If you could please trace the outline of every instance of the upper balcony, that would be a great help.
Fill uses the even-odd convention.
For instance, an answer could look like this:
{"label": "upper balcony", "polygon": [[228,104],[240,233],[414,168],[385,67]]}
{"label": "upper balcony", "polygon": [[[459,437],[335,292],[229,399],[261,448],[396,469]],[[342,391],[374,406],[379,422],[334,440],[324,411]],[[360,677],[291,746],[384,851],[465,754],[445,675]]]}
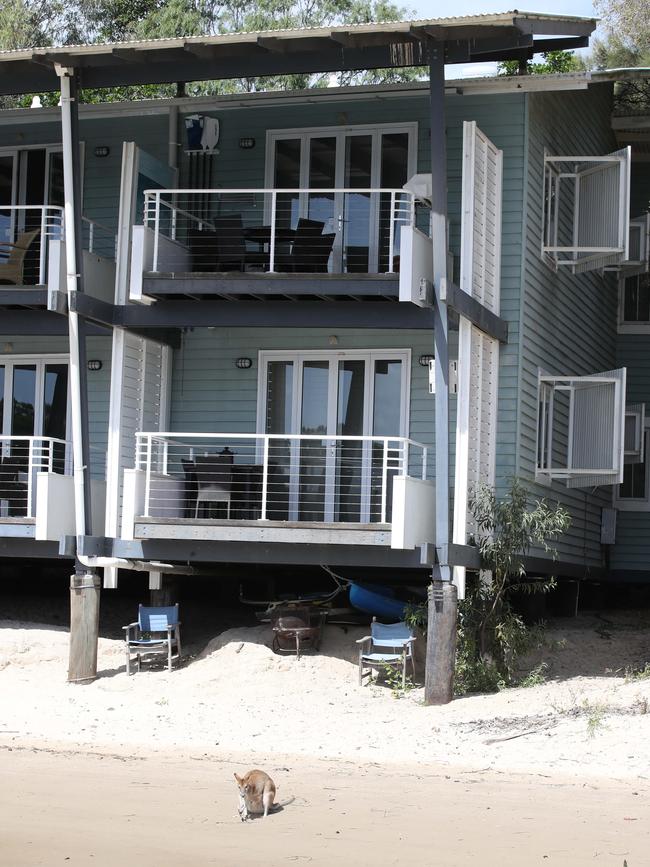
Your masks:
{"label": "upper balcony", "polygon": [[159,189],[146,191],[143,226],[134,226],[130,290],[130,300],[148,298],[296,298],[378,299],[397,300],[400,293],[400,272],[404,270],[404,243],[407,229],[420,229],[426,239],[430,222],[428,210],[405,189],[359,188],[301,189]]}
{"label": "upper balcony", "polygon": [[[66,264],[63,207],[51,205],[14,205],[0,207],[0,304],[30,307],[48,305],[48,293],[66,290]],[[83,267],[90,294],[108,301],[113,299],[115,272],[115,237],[112,231],[96,221],[82,217],[82,241]]]}

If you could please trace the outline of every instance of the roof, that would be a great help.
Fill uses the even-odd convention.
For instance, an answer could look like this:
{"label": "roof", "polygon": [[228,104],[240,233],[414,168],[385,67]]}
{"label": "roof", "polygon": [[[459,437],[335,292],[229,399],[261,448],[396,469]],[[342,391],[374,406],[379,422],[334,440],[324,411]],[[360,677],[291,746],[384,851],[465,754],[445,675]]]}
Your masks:
{"label": "roof", "polygon": [[31,49],[0,52],[0,94],[59,90],[56,65],[76,68],[81,87],[110,87],[136,84],[207,80],[298,73],[318,73],[428,65],[432,44],[443,45],[445,63],[466,63],[530,57],[536,52],[585,46],[597,23],[596,19],[514,11],[509,12],[437,19],[244,33]]}

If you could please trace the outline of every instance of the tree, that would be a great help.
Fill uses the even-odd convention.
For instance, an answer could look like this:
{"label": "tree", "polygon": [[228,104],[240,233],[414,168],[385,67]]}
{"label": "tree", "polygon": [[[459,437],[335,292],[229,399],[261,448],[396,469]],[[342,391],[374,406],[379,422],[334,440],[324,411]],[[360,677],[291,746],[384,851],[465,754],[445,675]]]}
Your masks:
{"label": "tree", "polygon": [[575,54],[569,51],[551,51],[542,54],[543,62],[528,60],[523,64],[516,60],[504,61],[498,64],[498,74],[505,75],[555,74],[579,71],[585,67]]}
{"label": "tree", "polygon": [[513,610],[512,598],[515,593],[549,591],[554,585],[554,580],[530,582],[526,580],[524,558],[534,546],[555,557],[556,553],[550,543],[566,532],[570,524],[570,516],[560,505],[552,506],[542,499],[531,503],[526,489],[519,480],[513,479],[505,497],[500,500],[492,487],[482,485],[470,495],[469,504],[476,528],[475,540],[480,554],[482,571],[477,583],[469,588],[465,600],[459,604],[459,621],[456,678],[460,691],[485,690],[511,681],[516,655],[528,648],[530,636],[522,620]]}
{"label": "tree", "polygon": [[607,40],[613,39],[613,44],[646,56],[650,53],[650,18],[647,0],[595,0],[596,11],[602,16],[604,28]]}

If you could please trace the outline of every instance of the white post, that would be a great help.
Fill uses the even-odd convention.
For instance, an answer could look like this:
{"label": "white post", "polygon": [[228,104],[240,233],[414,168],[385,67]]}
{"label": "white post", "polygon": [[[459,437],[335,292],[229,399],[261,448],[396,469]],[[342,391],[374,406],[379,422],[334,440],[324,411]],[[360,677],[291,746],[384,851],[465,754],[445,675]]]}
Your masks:
{"label": "white post", "polygon": [[387,499],[387,487],[388,465],[388,440],[384,439],[383,444],[382,467],[381,501],[381,512],[380,519],[381,523],[386,523]]}
{"label": "white post", "polygon": [[160,195],[157,191],[155,194],[155,208],[154,231],[153,263],[152,267],[154,272],[158,271],[159,234],[160,228]]}
{"label": "white post", "polygon": [[263,455],[263,469],[262,492],[262,497],[261,520],[267,520],[268,479],[269,442],[269,436],[264,436]]}
{"label": "white post", "polygon": [[147,435],[146,448],[145,482],[144,511],[144,517],[149,517],[150,496],[151,484],[151,471],[152,449],[152,439],[150,435]]}
{"label": "white post", "polygon": [[271,226],[269,260],[269,272],[274,272],[275,268],[275,249],[276,227],[277,192],[274,190],[271,195],[272,196],[271,205]]}
{"label": "white post", "polygon": [[39,263],[39,285],[43,285],[46,281],[45,274],[45,261],[47,242],[47,238],[46,231],[47,227],[46,216],[46,209],[44,205],[41,209],[40,244]]}
{"label": "white post", "polygon": [[[60,78],[61,96],[62,148],[64,175],[64,212],[66,264],[66,286],[69,297],[77,291],[79,274],[76,258],[76,232],[74,208],[74,178],[71,79],[74,74],[74,70],[56,65],[56,71]],[[68,312],[69,331],[70,375],[70,404],[73,463],[73,480],[75,496],[75,523],[77,536],[84,536],[86,532],[86,512],[84,478],[85,474],[83,442],[82,399],[80,369],[80,335],[78,314],[71,307]]]}
{"label": "white post", "polygon": [[389,262],[388,273],[394,273],[394,238],[396,214],[396,205],[395,192],[391,191],[389,226]]}
{"label": "white post", "polygon": [[30,518],[34,517],[33,512],[33,483],[34,473],[33,452],[34,440],[30,438],[28,441],[28,466],[27,489],[27,512],[26,517]]}

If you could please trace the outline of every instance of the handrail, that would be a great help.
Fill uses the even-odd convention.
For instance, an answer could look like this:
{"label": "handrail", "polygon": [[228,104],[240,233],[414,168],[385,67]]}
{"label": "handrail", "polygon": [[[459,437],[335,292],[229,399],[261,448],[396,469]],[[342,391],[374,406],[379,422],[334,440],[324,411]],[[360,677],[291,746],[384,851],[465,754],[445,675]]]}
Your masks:
{"label": "handrail", "polygon": [[[284,213],[283,196],[297,197],[301,214],[306,217],[306,201],[312,196],[325,196],[332,200],[332,213],[323,221],[329,224],[324,233],[333,238],[330,263],[331,267],[347,269],[346,248],[367,247],[368,273],[382,272],[395,273],[400,226],[416,225],[416,200],[413,193],[402,188],[384,187],[334,187],[241,188],[188,188],[148,189],[144,191],[143,223],[154,232],[151,267],[152,272],[180,270],[175,259],[180,254],[166,247],[162,270],[160,266],[162,237],[183,245],[184,235],[181,227],[179,240],[179,224],[218,231],[217,216],[229,217],[229,205],[239,204],[241,209],[248,207],[243,220],[245,230],[256,228],[262,219],[271,236],[264,241],[267,259],[264,265],[265,273],[275,273],[282,268],[287,255],[279,256],[278,244],[287,243],[285,228],[278,226],[278,214],[290,215],[292,230],[299,213]],[[353,240],[361,225],[348,211],[349,197],[369,197],[367,236],[364,241]],[[184,197],[196,200],[196,212],[183,205]],[[218,202],[214,208],[209,204],[211,196]],[[226,211],[219,212],[224,202]],[[251,198],[249,204],[240,200]],[[386,208],[382,203],[387,196]]]}

